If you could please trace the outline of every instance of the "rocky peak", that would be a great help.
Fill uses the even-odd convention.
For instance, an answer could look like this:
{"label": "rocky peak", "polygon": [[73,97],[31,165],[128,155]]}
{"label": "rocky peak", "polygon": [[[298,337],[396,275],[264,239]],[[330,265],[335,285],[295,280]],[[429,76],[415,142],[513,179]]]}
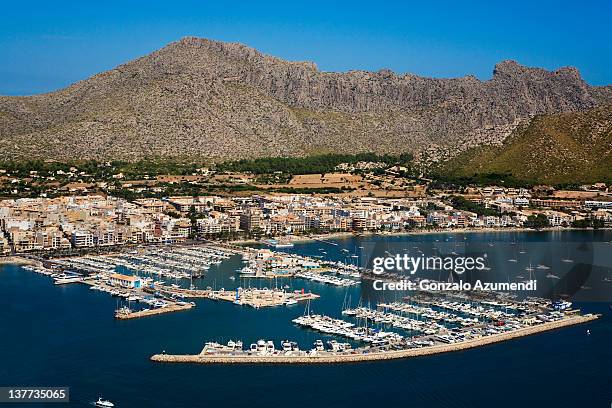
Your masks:
{"label": "rocky peak", "polygon": [[0,97],[0,153],[12,152],[15,146],[23,146],[15,154],[26,156],[64,159],[68,157],[97,158],[135,158],[145,156],[178,156],[195,155],[228,158],[270,155],[294,155],[317,151],[397,153],[402,150],[415,152],[435,146],[451,150],[487,143],[499,143],[516,123],[538,114],[580,111],[612,98],[609,88],[590,88],[574,68],[562,68],[554,72],[523,66],[512,60],[497,63],[492,80],[481,81],[471,76],[447,79],[426,78],[410,74],[398,75],[387,68],[378,71],[320,72],[312,62],[290,62],[263,53],[239,43],[227,43],[194,37],[186,37],[153,53],[77,83],[61,91],[24,98]]}
{"label": "rocky peak", "polygon": [[495,65],[493,73],[494,77],[497,76],[511,76],[523,73],[527,68],[523,66],[517,62],[513,60],[505,60],[500,62]]}

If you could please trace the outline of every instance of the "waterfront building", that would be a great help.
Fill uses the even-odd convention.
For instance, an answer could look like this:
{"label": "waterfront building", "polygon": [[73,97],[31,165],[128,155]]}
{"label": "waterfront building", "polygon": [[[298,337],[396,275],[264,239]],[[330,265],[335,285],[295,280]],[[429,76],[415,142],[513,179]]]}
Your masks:
{"label": "waterfront building", "polygon": [[[491,187],[466,189],[465,198],[479,205],[498,210],[501,214],[485,216],[454,208],[446,198],[430,197],[417,200],[402,198],[316,196],[301,194],[275,195],[256,195],[248,197],[172,197],[167,200],[141,199],[130,202],[123,199],[98,195],[4,200],[0,201],[0,229],[3,233],[3,246],[21,252],[52,249],[97,247],[128,244],[182,242],[195,233],[200,237],[211,237],[235,233],[256,231],[269,236],[315,232],[352,231],[400,231],[408,227],[466,228],[471,227],[521,227],[530,215],[545,214],[553,227],[568,227],[575,219],[600,219],[609,226],[610,212],[612,205],[607,196],[600,191],[592,194],[582,191],[559,191],[552,197],[532,199],[527,190]],[[199,213],[195,228],[187,217],[177,218],[177,213],[185,215],[193,209]],[[569,210],[561,212],[561,207]]]}
{"label": "waterfront building", "polygon": [[78,247],[90,247],[94,246],[94,236],[91,232],[87,231],[73,231],[71,239],[73,246]]}
{"label": "waterfront building", "polygon": [[116,273],[110,275],[110,284],[116,285],[128,288],[141,288],[141,281],[139,277],[131,275],[125,275]]}
{"label": "waterfront building", "polygon": [[249,208],[240,215],[240,229],[250,232],[257,229],[261,229],[262,225],[262,212],[258,209],[253,208]]}

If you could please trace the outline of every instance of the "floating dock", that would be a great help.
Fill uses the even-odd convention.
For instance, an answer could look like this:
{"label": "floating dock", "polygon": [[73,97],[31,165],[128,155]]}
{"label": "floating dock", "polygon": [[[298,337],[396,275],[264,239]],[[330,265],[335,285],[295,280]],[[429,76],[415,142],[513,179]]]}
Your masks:
{"label": "floating dock", "polygon": [[544,323],[515,330],[511,332],[496,334],[452,344],[443,344],[426,347],[401,350],[381,351],[371,351],[367,348],[357,349],[346,352],[293,352],[273,354],[253,354],[246,351],[242,351],[231,353],[184,355],[156,354],[151,357],[151,361],[170,363],[226,364],[299,364],[352,363],[383,360],[390,360],[437,354],[464,350],[510,340],[539,333],[585,323],[598,319],[601,315],[588,314],[583,316],[572,316],[556,321]]}

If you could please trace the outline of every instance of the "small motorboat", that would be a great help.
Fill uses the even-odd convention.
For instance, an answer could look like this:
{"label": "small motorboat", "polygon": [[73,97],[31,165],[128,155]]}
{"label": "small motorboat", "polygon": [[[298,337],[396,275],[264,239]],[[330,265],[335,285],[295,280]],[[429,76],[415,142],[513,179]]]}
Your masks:
{"label": "small motorboat", "polygon": [[95,402],[95,406],[98,407],[111,408],[115,406],[113,403],[107,400],[103,400],[103,399],[99,397],[97,401]]}

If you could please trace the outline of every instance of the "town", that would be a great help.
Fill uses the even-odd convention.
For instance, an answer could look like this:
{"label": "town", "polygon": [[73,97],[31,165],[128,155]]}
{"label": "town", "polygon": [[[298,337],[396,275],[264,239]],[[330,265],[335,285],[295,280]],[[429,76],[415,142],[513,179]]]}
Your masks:
{"label": "town", "polygon": [[81,250],[139,244],[177,243],[200,239],[237,240],[279,238],[275,245],[288,245],[294,238],[332,234],[403,233],[458,229],[567,228],[606,228],[612,226],[612,197],[606,185],[601,183],[578,191],[567,191],[538,186],[530,189],[493,186],[464,188],[461,192],[438,192],[420,197],[390,197],[273,193],[238,196],[208,195],[126,199],[98,193],[54,197],[15,198],[0,200],[0,254],[33,252]]}

